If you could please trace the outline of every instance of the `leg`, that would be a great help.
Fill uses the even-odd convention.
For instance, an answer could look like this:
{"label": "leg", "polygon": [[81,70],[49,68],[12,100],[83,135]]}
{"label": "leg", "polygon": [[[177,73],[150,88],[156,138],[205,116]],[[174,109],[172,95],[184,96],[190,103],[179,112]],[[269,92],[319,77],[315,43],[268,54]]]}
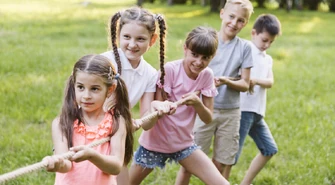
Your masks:
{"label": "leg", "polygon": [[153,169],[148,168],[144,168],[141,166],[133,163],[131,166],[130,171],[129,169],[130,183],[132,185],[137,185],[141,184],[142,181],[151,173]]}
{"label": "leg", "polygon": [[129,173],[128,168],[127,166],[123,166],[120,173],[117,176],[117,184],[128,185],[129,185]]}
{"label": "leg", "polygon": [[[214,113],[219,111],[214,110],[213,117],[213,121],[211,124],[207,125],[202,122],[198,116],[196,118],[193,132],[194,130],[195,143],[202,148],[200,149],[206,153],[209,153],[212,137],[214,134],[216,127],[216,117],[220,114],[216,114]],[[177,175],[176,181],[175,185],[188,185],[192,174],[185,169],[184,167],[180,167],[180,169]]]}
{"label": "leg", "polygon": [[257,146],[260,152],[253,160],[250,165],[246,175],[243,180],[241,184],[242,185],[248,184],[248,185],[252,183],[253,180],[271,158],[272,156],[278,152],[278,148],[269,128],[261,115],[256,115],[255,118],[255,122],[253,126],[251,128],[249,134],[253,139]]}
{"label": "leg", "polygon": [[240,185],[249,185],[251,184],[253,180],[256,176],[262,169],[271,158],[273,156],[263,156],[260,152],[253,160],[250,165],[246,175],[245,176],[243,180]]}
{"label": "leg", "polygon": [[134,158],[134,159],[129,171],[129,180],[131,185],[138,185],[151,173],[154,168],[158,166],[164,169],[166,158],[164,158],[163,154],[158,152],[150,151],[141,146],[140,145],[135,153]]}
{"label": "leg", "polygon": [[239,109],[232,109],[230,110],[220,110],[221,113],[220,118],[220,123],[215,134],[214,143],[213,157],[213,161],[215,165],[222,175],[228,180],[232,166],[235,162],[235,157],[239,149],[239,133],[241,113]]}
{"label": "leg", "polygon": [[201,151],[201,150],[197,149],[190,155],[186,158],[178,162],[186,169],[186,170],[195,175],[199,178],[205,183],[211,185],[229,185],[229,183],[217,170],[215,166],[207,156],[206,154]]}
{"label": "leg", "polygon": [[192,174],[187,171],[183,166],[181,166],[178,172],[176,180],[175,185],[188,185],[190,181],[190,179],[192,175]]}

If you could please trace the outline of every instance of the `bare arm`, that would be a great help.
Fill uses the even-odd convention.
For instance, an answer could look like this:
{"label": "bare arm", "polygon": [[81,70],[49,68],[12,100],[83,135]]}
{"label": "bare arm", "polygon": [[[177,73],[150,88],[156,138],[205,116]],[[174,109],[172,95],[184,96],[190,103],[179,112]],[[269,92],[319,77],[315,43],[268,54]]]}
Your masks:
{"label": "bare arm", "polygon": [[72,162],[70,161],[71,160],[63,159],[58,156],[57,155],[65,153],[69,151],[68,146],[68,142],[67,140],[63,135],[61,131],[59,122],[59,118],[55,118],[52,123],[52,137],[54,149],[54,156],[48,156],[43,159],[44,160],[48,161],[48,165],[46,168],[47,171],[52,172],[56,172],[65,173],[71,170],[72,166]]}
{"label": "bare arm", "polygon": [[215,80],[215,84],[217,87],[224,84],[233,89],[238,91],[245,92],[249,89],[250,73],[250,68],[244,68],[243,70],[242,68],[241,78],[238,80],[232,79],[228,77],[216,77]]}
{"label": "bare arm", "polygon": [[202,103],[198,106],[194,106],[194,107],[196,111],[199,116],[200,119],[206,124],[208,124],[212,122],[212,115],[214,104],[214,98],[212,97],[202,96]]}
{"label": "bare arm", "polygon": [[70,159],[76,162],[80,162],[85,160],[89,160],[91,162],[101,170],[106,173],[108,174],[115,175],[119,174],[123,165],[125,152],[125,144],[126,134],[125,121],[122,116],[119,119],[119,128],[118,130],[111,138],[110,144],[112,149],[110,155],[106,155],[102,154],[91,148],[89,148],[85,146],[81,146],[73,147],[71,150],[75,151],[77,153]]}
{"label": "bare arm", "polygon": [[253,88],[254,85],[258,85],[264,88],[271,88],[274,82],[274,79],[272,70],[270,70],[268,74],[267,78],[263,79],[252,79],[250,80],[250,84]]}

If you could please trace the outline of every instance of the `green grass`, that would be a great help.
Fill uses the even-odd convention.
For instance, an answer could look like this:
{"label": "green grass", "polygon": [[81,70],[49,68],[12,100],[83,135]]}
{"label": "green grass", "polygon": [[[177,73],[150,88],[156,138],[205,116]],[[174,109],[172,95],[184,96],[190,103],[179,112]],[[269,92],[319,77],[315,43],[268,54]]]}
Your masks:
{"label": "green grass", "polygon": [[[83,55],[91,53],[102,53],[108,49],[107,34],[106,30],[109,17],[120,9],[134,5],[135,1],[94,0],[86,7],[81,5],[79,0],[34,0],[29,2],[22,0],[1,0],[0,5],[0,124],[0,175],[40,161],[43,157],[52,153],[51,131],[50,124],[52,120],[59,112],[62,101],[64,84],[75,61]],[[335,106],[335,79],[333,75],[335,58],[335,35],[334,14],[322,12],[294,11],[287,13],[283,10],[255,9],[249,24],[240,32],[240,37],[249,39],[252,24],[257,16],[262,13],[272,13],[278,16],[282,23],[283,33],[268,51],[274,59],[275,86],[268,93],[267,120],[279,147],[279,152],[254,180],[254,185],[329,185],[335,182],[335,118],[334,114]],[[169,7],[158,2],[151,4],[144,4],[145,8],[164,15],[168,24],[167,47],[167,62],[183,57],[182,46],[187,32],[197,25],[206,25],[219,29],[220,23],[219,15],[208,13],[209,7],[176,5]],[[243,177],[251,160],[258,151],[249,137],[239,162],[233,169],[230,178],[231,184],[237,184]],[[156,169],[142,184],[173,185],[179,166],[174,164],[163,170]],[[10,185],[19,184],[37,185],[53,184],[54,174],[41,170],[17,178],[6,183]],[[158,68],[158,43],[144,56],[154,67]],[[203,184],[193,176],[191,185]],[[138,118],[138,106],[134,111],[134,117]],[[135,136],[141,135],[139,130]]]}

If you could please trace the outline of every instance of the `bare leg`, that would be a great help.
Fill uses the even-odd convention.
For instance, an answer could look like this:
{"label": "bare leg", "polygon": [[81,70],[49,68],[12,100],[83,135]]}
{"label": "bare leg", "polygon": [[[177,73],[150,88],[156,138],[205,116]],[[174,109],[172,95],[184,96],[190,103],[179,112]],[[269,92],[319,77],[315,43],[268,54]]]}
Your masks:
{"label": "bare leg", "polygon": [[262,169],[271,158],[273,156],[265,156],[260,153],[256,155],[256,156],[252,161],[250,165],[246,175],[241,183],[241,185],[249,185],[251,184],[253,180],[256,176]]}
{"label": "bare leg", "polygon": [[176,180],[175,185],[188,185],[190,181],[190,179],[192,175],[192,174],[188,172],[185,168],[181,166],[178,172]]}
{"label": "bare leg", "polygon": [[192,174],[196,175],[199,178],[205,183],[211,185],[229,185],[229,182],[221,175],[212,162],[207,156],[205,153],[203,153],[200,149],[196,149],[191,155],[184,159],[178,162],[184,167],[184,168]]}
{"label": "bare leg", "polygon": [[117,176],[117,184],[128,185],[129,185],[129,173],[128,168],[127,166],[123,166],[120,173]]}
{"label": "bare leg", "polygon": [[232,165],[228,165],[222,164],[219,162],[213,159],[214,160],[212,160],[218,170],[223,176],[224,178],[228,180],[230,175],[230,170],[231,172]]}
{"label": "bare leg", "polygon": [[[151,173],[153,169],[147,168],[145,168],[141,167],[143,166],[137,165],[133,163],[130,168],[129,173],[129,180],[131,185],[137,185],[141,184],[142,181]],[[122,183],[121,185],[123,185]]]}

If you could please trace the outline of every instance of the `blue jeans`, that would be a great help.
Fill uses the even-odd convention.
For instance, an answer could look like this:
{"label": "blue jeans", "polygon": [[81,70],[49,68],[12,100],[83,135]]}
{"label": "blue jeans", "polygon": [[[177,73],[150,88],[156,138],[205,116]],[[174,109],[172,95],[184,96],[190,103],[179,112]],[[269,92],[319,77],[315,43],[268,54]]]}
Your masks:
{"label": "blue jeans", "polygon": [[245,112],[243,111],[241,115],[240,126],[239,135],[240,133],[239,146],[239,150],[236,156],[235,160],[235,164],[236,164],[242,151],[243,146],[247,135],[249,134],[256,144],[258,148],[262,155],[266,156],[270,156],[275,154],[278,152],[278,148],[269,128],[262,116],[256,113],[252,112]]}
{"label": "blue jeans", "polygon": [[193,152],[199,148],[196,144],[193,145],[180,151],[173,153],[163,153],[152,151],[146,149],[142,146],[140,145],[135,153],[134,158],[135,165],[136,164],[141,166],[144,168],[148,168],[152,169],[156,167],[160,167],[162,169],[165,167],[166,161],[170,162],[179,162],[179,161],[184,159],[191,155]]}

